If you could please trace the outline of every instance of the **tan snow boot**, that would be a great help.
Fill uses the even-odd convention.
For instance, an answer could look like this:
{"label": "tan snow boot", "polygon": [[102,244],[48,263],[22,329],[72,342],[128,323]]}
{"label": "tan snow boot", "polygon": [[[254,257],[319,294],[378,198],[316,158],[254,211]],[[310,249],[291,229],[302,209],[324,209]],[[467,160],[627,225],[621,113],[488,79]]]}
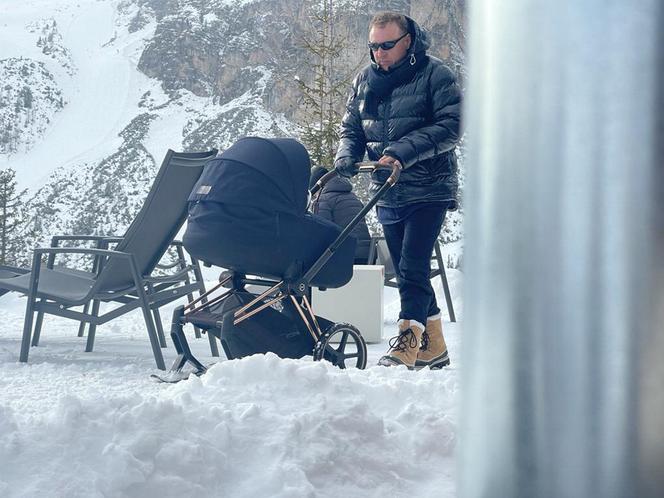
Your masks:
{"label": "tan snow boot", "polygon": [[442,322],[439,314],[437,317],[427,320],[426,327],[422,335],[422,344],[419,350],[415,364],[415,369],[420,369],[428,366],[431,370],[439,369],[449,365],[450,361],[442,330]]}
{"label": "tan snow boot", "polygon": [[422,325],[417,322],[408,320],[399,320],[399,334],[391,339],[389,342],[390,349],[386,355],[380,358],[378,365],[385,366],[393,366],[404,365],[409,369],[413,369],[415,364],[423,331]]}

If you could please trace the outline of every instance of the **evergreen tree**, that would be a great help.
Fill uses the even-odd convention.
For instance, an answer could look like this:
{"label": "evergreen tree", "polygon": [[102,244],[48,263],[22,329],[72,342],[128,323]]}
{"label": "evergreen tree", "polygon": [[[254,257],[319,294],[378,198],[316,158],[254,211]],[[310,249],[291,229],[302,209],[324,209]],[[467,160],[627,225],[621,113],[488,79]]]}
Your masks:
{"label": "evergreen tree", "polygon": [[313,164],[330,168],[333,162],[339,138],[338,131],[344,107],[344,98],[352,76],[358,68],[353,68],[349,72],[341,74],[339,60],[348,48],[344,38],[334,31],[339,22],[333,8],[333,0],[322,0],[322,11],[312,14],[309,28],[302,37],[301,44],[310,57],[309,68],[314,74],[311,83],[306,82],[300,78],[295,78],[299,86],[304,110],[304,120],[301,138],[308,150]]}
{"label": "evergreen tree", "polygon": [[25,196],[26,191],[17,192],[17,183],[15,177],[15,171],[11,169],[0,170],[0,264],[11,265],[17,265],[22,248],[21,246],[20,231],[24,225],[23,204],[22,198]]}

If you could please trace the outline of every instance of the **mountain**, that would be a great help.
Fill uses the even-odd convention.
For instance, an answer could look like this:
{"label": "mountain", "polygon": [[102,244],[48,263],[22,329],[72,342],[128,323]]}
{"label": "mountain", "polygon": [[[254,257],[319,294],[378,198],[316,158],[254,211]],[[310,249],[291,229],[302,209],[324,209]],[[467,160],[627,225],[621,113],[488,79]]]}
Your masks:
{"label": "mountain", "polygon": [[[122,233],[136,212],[167,149],[183,150],[224,149],[243,135],[298,136],[303,117],[296,77],[308,81],[312,78],[310,54],[302,48],[302,37],[313,29],[312,15],[323,4],[302,0],[65,0],[55,3],[42,0],[25,0],[4,19],[0,27],[0,167],[15,168],[21,186],[32,192],[27,202],[31,220],[24,233],[26,257],[30,248],[45,243],[55,233],[99,234]],[[368,20],[376,10],[391,9],[406,12],[432,31],[434,54],[444,59],[464,80],[465,4],[463,0],[385,1],[345,0],[333,2],[336,19],[335,30],[349,45],[336,71],[349,75],[368,60],[366,41]]]}
{"label": "mountain", "polygon": [[0,91],[0,154],[10,154],[27,151],[41,138],[49,126],[55,114],[65,106],[62,93],[53,76],[42,62],[20,57],[13,57],[0,60],[0,81],[2,81]]}

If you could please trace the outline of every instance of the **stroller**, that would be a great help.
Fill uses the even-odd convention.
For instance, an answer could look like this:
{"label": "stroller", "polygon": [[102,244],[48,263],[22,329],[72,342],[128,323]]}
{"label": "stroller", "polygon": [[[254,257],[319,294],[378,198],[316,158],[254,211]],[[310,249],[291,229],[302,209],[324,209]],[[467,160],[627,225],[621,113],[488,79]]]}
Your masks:
{"label": "stroller", "polygon": [[[354,227],[398,179],[399,170],[395,168],[375,195],[345,229],[308,212],[308,196],[318,195],[323,186],[336,172],[327,173],[308,191],[310,168],[309,156],[305,148],[294,139],[270,139],[246,137],[209,162],[189,198],[189,216],[183,243],[189,254],[207,264],[225,268],[218,285],[189,304],[175,309],[170,333],[178,355],[166,379],[177,381],[188,363],[198,376],[207,370],[192,354],[183,331],[183,325],[189,323],[219,338],[228,360],[258,353],[272,352],[283,358],[300,358],[311,354],[315,360],[326,359],[341,368],[352,367],[365,368],[367,360],[366,344],[359,330],[348,323],[335,323],[315,314],[310,301],[310,288],[336,288],[345,285],[352,278],[355,241],[349,234]],[[360,163],[360,171],[369,172],[385,166],[376,163]]]}

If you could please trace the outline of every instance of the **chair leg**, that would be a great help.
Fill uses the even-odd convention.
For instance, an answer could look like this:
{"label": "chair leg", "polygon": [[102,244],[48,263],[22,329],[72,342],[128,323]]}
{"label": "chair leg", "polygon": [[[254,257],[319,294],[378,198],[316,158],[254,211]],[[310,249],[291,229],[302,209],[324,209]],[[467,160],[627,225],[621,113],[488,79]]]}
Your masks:
{"label": "chair leg", "polygon": [[39,341],[40,339],[40,335],[43,322],[44,313],[40,310],[37,314],[37,318],[32,336],[32,346],[38,346]]}
{"label": "chair leg", "polygon": [[[178,256],[181,270],[184,270],[187,266],[185,258],[184,251],[181,245],[178,245],[176,249]],[[198,273],[196,273],[196,268],[200,274],[200,267],[198,267],[198,263],[192,259],[194,268],[194,275],[198,280]],[[195,338],[201,338],[201,332],[198,327],[194,326]],[[189,271],[185,275],[185,285],[189,285],[191,281],[189,277]],[[187,296],[188,303],[194,301],[193,293],[188,293]]]}
{"label": "chair leg", "polygon": [[195,338],[199,339],[200,338],[202,337],[201,331],[198,327],[194,326],[194,332]]}
{"label": "chair leg", "polygon": [[[194,270],[194,275],[199,286],[199,296],[205,294],[206,291],[202,275],[198,261],[192,258]],[[207,332],[211,353],[213,357],[219,357],[220,355],[216,339],[213,334],[208,333]],[[208,302],[205,297],[202,301],[204,303]]]}
{"label": "chair leg", "polygon": [[141,308],[144,318],[157,368],[161,370],[166,370],[166,369],[155,325],[153,321],[147,297],[142,287],[138,288],[138,296],[141,301]]}
{"label": "chair leg", "polygon": [[[97,324],[92,320],[89,325],[88,335],[86,345],[85,352],[92,352],[93,350]],[[91,316],[95,318],[98,317],[100,304],[100,301],[95,299],[92,304]]]}
{"label": "chair leg", "polygon": [[[194,330],[195,336],[197,339],[201,338],[201,331],[198,327],[194,326]],[[194,302],[194,298],[192,293],[188,293],[187,296],[188,303]],[[190,282],[190,281],[187,277],[186,282],[187,286]],[[200,290],[199,293],[201,292]]]}
{"label": "chair leg", "polygon": [[158,309],[154,309],[152,312],[154,321],[156,328],[160,346],[162,348],[167,348],[167,343],[166,341],[162,323],[160,313]]}
{"label": "chair leg", "polygon": [[27,362],[28,358],[32,331],[35,307],[37,296],[38,285],[41,265],[41,254],[37,251],[33,252],[32,267],[29,289],[27,296],[26,310],[24,322],[24,327],[19,358],[19,362]]}
{"label": "chair leg", "polygon": [[448,281],[446,275],[444,265],[441,269],[441,277],[443,282],[443,286],[447,307],[451,322],[456,322],[456,319],[450,291]]}
{"label": "chair leg", "polygon": [[[84,337],[85,331],[86,322],[82,321],[79,326],[78,337]],[[87,314],[89,311],[90,302],[88,301],[83,307],[82,313]]]}
{"label": "chair leg", "polygon": [[[218,347],[215,336],[208,332],[207,335],[210,347],[210,350],[213,357],[219,357],[220,355]],[[198,327],[194,326],[195,335],[196,339],[201,337],[201,332]],[[205,289],[201,284],[201,288],[199,291],[199,295],[206,293]],[[189,302],[193,302],[193,295],[188,295]],[[204,299],[203,302],[207,302],[207,299]]]}
{"label": "chair leg", "polygon": [[155,328],[153,320],[152,322],[152,317],[147,307],[147,302],[146,305],[142,308],[145,322],[148,329],[148,333],[150,340],[151,345],[157,368],[161,370],[166,370],[166,369],[157,334]]}
{"label": "chair leg", "polygon": [[218,357],[220,356],[219,351],[217,344],[216,339],[214,335],[208,332],[207,334],[210,347],[211,353],[213,357]]}
{"label": "chair leg", "polygon": [[30,343],[32,332],[35,302],[36,300],[34,296],[28,296],[28,301],[26,305],[23,334],[19,359],[20,362],[27,362],[29,353]]}
{"label": "chair leg", "polygon": [[[160,346],[162,348],[166,348],[167,346],[162,323],[160,313],[158,308],[154,308],[152,311],[154,321],[156,328]],[[147,284],[148,294],[154,294],[154,286],[151,284]]]}
{"label": "chair leg", "polygon": [[455,314],[451,297],[451,295],[447,278],[445,268],[439,243],[437,240],[434,246],[435,255],[438,265],[443,286],[444,293],[447,307],[451,322],[456,322]]}
{"label": "chair leg", "polygon": [[146,292],[146,284],[142,279],[138,271],[135,259],[131,255],[129,262],[135,286],[136,295],[139,300],[151,345],[156,365],[159,370],[166,370],[164,360],[156,330],[152,316],[148,295]]}

